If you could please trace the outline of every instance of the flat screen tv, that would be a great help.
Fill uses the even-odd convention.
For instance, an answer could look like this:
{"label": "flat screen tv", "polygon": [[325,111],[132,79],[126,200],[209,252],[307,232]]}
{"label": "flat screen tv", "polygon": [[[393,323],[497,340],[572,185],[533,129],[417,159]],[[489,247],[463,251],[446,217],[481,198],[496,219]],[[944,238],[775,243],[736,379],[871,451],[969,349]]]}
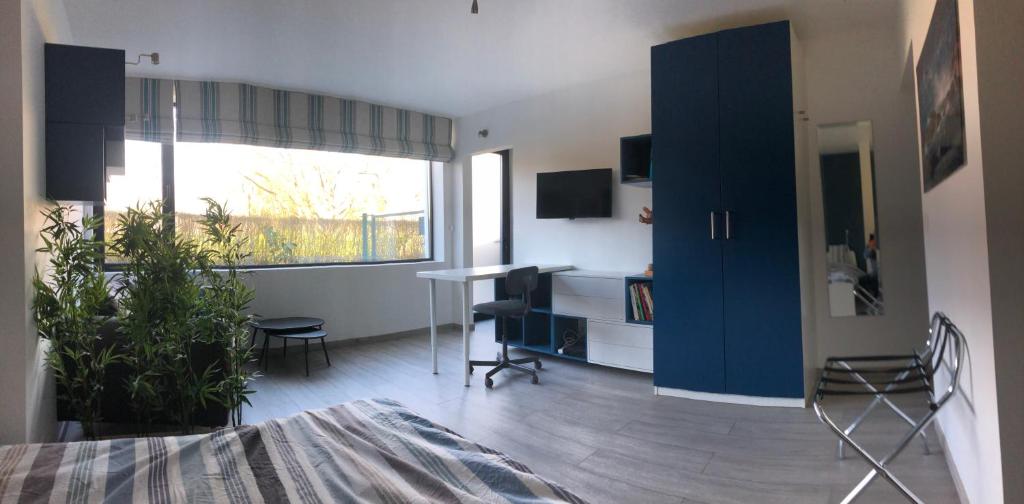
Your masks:
{"label": "flat screen tv", "polygon": [[537,173],[537,219],[544,219],[612,217],[612,168],[586,170]]}

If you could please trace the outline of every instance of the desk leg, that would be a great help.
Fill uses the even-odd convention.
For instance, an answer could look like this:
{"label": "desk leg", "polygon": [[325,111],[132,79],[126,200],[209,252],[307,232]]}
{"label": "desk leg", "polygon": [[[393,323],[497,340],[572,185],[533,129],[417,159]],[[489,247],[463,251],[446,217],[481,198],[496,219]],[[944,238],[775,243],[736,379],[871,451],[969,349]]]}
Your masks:
{"label": "desk leg", "polygon": [[428,279],[429,291],[429,308],[430,330],[430,340],[432,359],[432,370],[433,374],[438,374],[437,361],[437,334],[436,311],[436,287],[434,279]]}
{"label": "desk leg", "polygon": [[470,384],[469,359],[470,351],[469,316],[470,311],[469,300],[470,295],[471,281],[466,281],[462,283],[462,321],[463,343],[464,365],[465,386],[469,388]]}

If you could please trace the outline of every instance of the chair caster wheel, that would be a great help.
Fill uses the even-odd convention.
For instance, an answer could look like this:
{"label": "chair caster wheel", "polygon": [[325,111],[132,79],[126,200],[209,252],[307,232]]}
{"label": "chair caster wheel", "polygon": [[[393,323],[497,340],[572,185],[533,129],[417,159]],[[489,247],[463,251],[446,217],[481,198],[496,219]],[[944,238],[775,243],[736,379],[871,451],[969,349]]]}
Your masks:
{"label": "chair caster wheel", "polygon": [[535,365],[535,369],[539,370],[542,369],[542,365],[541,361],[537,360],[534,364]]}
{"label": "chair caster wheel", "polygon": [[532,384],[539,384],[539,380],[538,376],[534,375],[533,375],[531,380]]}
{"label": "chair caster wheel", "polygon": [[485,387],[489,389],[493,388],[493,380],[490,378],[486,378],[485,381]]}

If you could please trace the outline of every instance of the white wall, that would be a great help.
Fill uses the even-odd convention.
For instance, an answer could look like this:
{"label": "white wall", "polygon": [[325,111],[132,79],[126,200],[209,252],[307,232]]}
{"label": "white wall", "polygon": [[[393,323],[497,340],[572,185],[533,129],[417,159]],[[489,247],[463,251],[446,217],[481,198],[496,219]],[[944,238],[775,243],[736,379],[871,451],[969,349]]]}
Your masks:
{"label": "white wall", "polygon": [[[451,233],[451,211],[446,194],[450,194],[452,179],[451,170],[436,163],[432,169],[434,261],[398,264],[310,267],[251,270],[248,282],[257,291],[251,312],[267,317],[308,316],[324,318],[329,340],[359,338],[421,329],[429,326],[427,281],[415,277],[417,271],[445,269],[450,267]],[[453,317],[451,288],[441,283],[438,290],[438,324],[452,323]]]}
{"label": "white wall", "polygon": [[[0,124],[0,174],[5,182],[0,188],[0,209],[3,217],[0,221],[0,232],[3,236],[20,237],[24,232],[22,223],[24,214],[22,189],[23,167],[22,145],[21,60],[21,2],[2,2],[0,8],[0,82]],[[19,239],[5,240],[0,258],[0,330],[0,341],[4,349],[0,356],[0,444],[21,441],[26,438],[26,352],[24,276],[24,259],[23,242]]]}
{"label": "white wall", "polygon": [[[1021,258],[1024,211],[1020,196],[1024,183],[1020,170],[1020,117],[1024,110],[1020,92],[1024,75],[1019,59],[1024,47],[1020,27],[1024,20],[1021,3],[986,0],[959,0],[967,164],[923,196],[923,203],[929,306],[932,311],[945,311],[964,333],[971,349],[961,389],[963,393],[939,417],[950,461],[960,479],[965,500],[975,503],[1020,502],[1022,497],[1020,459],[1024,452],[1020,429],[1024,419],[1020,399],[1022,380],[1022,288],[1024,276]],[[935,4],[934,0],[905,3],[902,19],[901,49],[918,61]]]}
{"label": "white wall", "polygon": [[44,113],[43,42],[67,40],[66,24],[54,20],[60,18],[59,6],[51,2],[22,0],[2,3],[0,10],[0,68],[4,69],[0,78],[0,129],[0,171],[5,182],[0,190],[3,218],[0,222],[0,230],[6,238],[0,267],[0,344],[4,349],[0,357],[0,443],[50,440],[56,435],[53,375],[44,369],[42,361],[47,345],[38,338],[31,316],[31,278],[37,261],[45,260],[34,251],[39,245],[38,236],[42,222],[39,212],[44,208]]}
{"label": "white wall", "polygon": [[[570,264],[583,269],[614,270],[640,273],[652,260],[651,228],[638,222],[637,216],[643,206],[651,205],[651,190],[619,184],[619,138],[624,136],[650,132],[650,77],[648,71],[595,82],[505,105],[460,119],[458,123],[458,155],[454,163],[464,178],[463,187],[472,187],[469,167],[472,154],[512,147],[511,173],[513,226],[513,262]],[[536,192],[536,173],[590,168],[613,168],[613,218],[541,220],[535,218]],[[460,229],[465,237],[470,237],[472,225],[467,213],[467,220]],[[483,129],[490,130],[487,138],[478,137],[477,132]]]}
{"label": "white wall", "polygon": [[[874,353],[903,353],[923,343],[927,336],[928,312],[925,278],[919,174],[917,167],[913,88],[903,85],[905,52],[899,50],[897,19],[888,23],[831,33],[802,39],[805,57],[811,187],[815,289],[818,344],[816,361],[818,366],[829,356]],[[826,245],[817,134],[818,125],[853,122],[866,119],[872,123],[875,160],[878,229],[881,236],[881,277],[885,290],[885,314],[877,317],[830,317],[825,259]]]}
{"label": "white wall", "polygon": [[984,157],[986,212],[992,299],[994,360],[997,382],[1000,444],[1003,472],[1003,495],[1006,502],[1024,501],[1024,479],[1020,465],[1024,452],[1024,404],[1020,396],[1024,382],[1024,288],[1024,172],[1021,161],[1024,157],[1021,132],[1024,115],[1024,67],[1021,59],[1024,54],[1024,3],[1019,0],[975,0],[975,15],[980,107],[981,113],[980,124]]}
{"label": "white wall", "polygon": [[55,435],[56,404],[54,379],[51,372],[44,368],[43,359],[49,344],[38,338],[31,314],[32,289],[30,283],[36,265],[45,261],[46,257],[34,252],[42,244],[38,236],[44,222],[40,213],[47,205],[45,198],[45,134],[44,41],[56,42],[68,40],[68,31],[59,23],[60,14],[52,11],[59,8],[53,2],[22,0],[22,38],[23,174],[23,203],[24,207],[23,242],[23,268],[25,279],[22,284],[26,296],[24,333],[26,338],[25,356],[28,367],[26,371],[26,439],[36,441],[53,439]]}

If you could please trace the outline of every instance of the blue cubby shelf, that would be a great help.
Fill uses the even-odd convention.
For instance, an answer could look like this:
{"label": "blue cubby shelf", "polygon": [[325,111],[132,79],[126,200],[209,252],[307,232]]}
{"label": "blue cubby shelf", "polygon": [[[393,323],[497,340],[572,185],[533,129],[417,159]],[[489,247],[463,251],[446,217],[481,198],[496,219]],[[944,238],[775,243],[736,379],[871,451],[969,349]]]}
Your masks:
{"label": "blue cubby shelf", "polygon": [[[521,320],[511,319],[507,322],[510,333],[507,344],[511,347],[574,361],[587,362],[586,347],[586,319],[577,317],[554,314],[551,305],[551,274],[542,274],[532,298],[534,305],[527,316]],[[577,348],[575,353],[565,354],[556,351],[562,344],[562,335],[566,329],[574,329],[578,332],[582,332],[583,344]],[[496,279],[495,284],[495,300],[506,299],[503,279]],[[495,326],[495,342],[501,342],[501,323],[496,321]]]}
{"label": "blue cubby shelf", "polygon": [[653,277],[649,277],[644,275],[633,275],[625,277],[625,294],[624,298],[625,320],[627,323],[639,325],[654,326],[654,320],[638,320],[634,318],[631,303],[631,299],[629,289],[632,284],[639,283],[649,283],[652,295],[654,297]]}
{"label": "blue cubby shelf", "polygon": [[624,184],[646,187],[651,187],[653,178],[652,157],[652,136],[648,134],[620,137],[620,181]]}

